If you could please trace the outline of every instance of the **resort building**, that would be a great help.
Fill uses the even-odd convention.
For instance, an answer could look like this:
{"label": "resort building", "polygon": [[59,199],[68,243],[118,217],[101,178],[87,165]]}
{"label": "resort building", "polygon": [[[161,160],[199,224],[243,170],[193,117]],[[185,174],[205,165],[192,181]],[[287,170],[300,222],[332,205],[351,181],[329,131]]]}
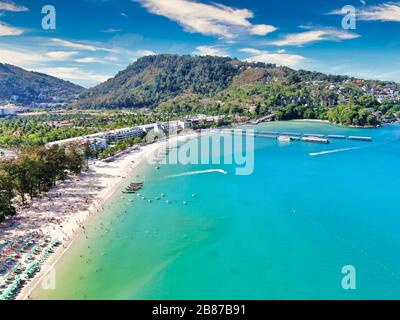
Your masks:
{"label": "resort building", "polygon": [[90,143],[90,148],[96,152],[100,152],[104,150],[108,147],[108,144],[106,139],[98,138],[91,138],[93,139],[89,139]]}
{"label": "resort building", "polygon": [[77,137],[49,143],[46,145],[49,147],[53,145],[63,145],[76,142],[89,142],[92,148],[97,151],[100,151],[105,149],[111,144],[131,138],[142,138],[146,135],[146,131],[140,127],[129,128],[121,129],[99,133],[86,136]]}
{"label": "resort building", "polygon": [[4,117],[15,114],[15,109],[7,105],[5,106],[0,106],[0,117]]}
{"label": "resort building", "polygon": [[165,129],[163,125],[162,125],[158,122],[154,124],[153,128],[156,133],[159,133],[164,131]]}
{"label": "resort building", "polygon": [[[83,143],[89,141],[92,148],[98,151],[104,150],[106,148],[111,144],[131,138],[144,138],[149,132],[153,130],[158,133],[159,132],[164,132],[180,128],[184,129],[190,127],[195,120],[191,119],[186,119],[184,120],[174,121],[163,123],[158,123],[160,122],[135,127],[119,129],[105,132],[98,133],[90,135],[72,138],[64,140],[52,142],[47,144],[48,147],[58,144],[59,145],[63,145],[76,142],[81,142]],[[211,117],[213,122],[215,120]]]}
{"label": "resort building", "polygon": [[192,120],[187,119],[183,119],[185,120],[178,121],[178,125],[183,129],[186,129],[191,127],[192,125]]}
{"label": "resort building", "polygon": [[134,127],[132,128],[122,129],[110,131],[104,134],[104,138],[107,142],[109,144],[125,140],[129,138],[143,138],[146,134],[146,130],[145,132],[142,128]]}

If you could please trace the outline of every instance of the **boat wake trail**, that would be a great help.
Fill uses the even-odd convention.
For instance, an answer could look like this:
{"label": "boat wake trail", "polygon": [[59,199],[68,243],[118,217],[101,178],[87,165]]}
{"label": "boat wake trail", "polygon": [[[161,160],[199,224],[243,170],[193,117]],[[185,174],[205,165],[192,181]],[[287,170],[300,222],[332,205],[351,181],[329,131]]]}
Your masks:
{"label": "boat wake trail", "polygon": [[229,173],[224,170],[220,169],[209,169],[211,170],[193,171],[184,173],[175,175],[167,176],[166,179],[173,178],[181,177],[186,176],[197,175],[201,174],[214,173],[218,173],[223,174],[225,175]]}
{"label": "boat wake trail", "polygon": [[309,156],[317,156],[329,154],[342,152],[355,150],[363,148],[361,147],[354,147],[352,148],[346,148],[331,150],[325,151],[314,153],[309,153]]}

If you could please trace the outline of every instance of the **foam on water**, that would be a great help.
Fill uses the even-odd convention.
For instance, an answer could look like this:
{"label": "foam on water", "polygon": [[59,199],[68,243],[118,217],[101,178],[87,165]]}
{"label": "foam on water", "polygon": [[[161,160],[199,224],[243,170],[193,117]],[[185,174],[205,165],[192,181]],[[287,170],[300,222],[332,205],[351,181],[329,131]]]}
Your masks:
{"label": "foam on water", "polygon": [[342,152],[356,150],[361,149],[361,147],[354,147],[352,148],[344,148],[332,150],[324,151],[313,153],[309,153],[310,156],[316,156],[329,154]]}
{"label": "foam on water", "polygon": [[209,169],[211,170],[207,170],[195,171],[187,172],[179,174],[167,176],[166,179],[173,178],[188,176],[204,174],[213,173],[218,173],[226,175],[228,172],[222,169]]}

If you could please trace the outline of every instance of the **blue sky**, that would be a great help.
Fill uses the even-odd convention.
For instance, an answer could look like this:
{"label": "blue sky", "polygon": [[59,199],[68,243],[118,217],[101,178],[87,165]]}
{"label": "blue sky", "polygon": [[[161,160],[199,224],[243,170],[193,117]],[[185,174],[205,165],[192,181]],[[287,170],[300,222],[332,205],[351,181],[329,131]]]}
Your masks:
{"label": "blue sky", "polygon": [[[337,74],[345,74],[363,78],[400,81],[400,2],[345,0],[309,0],[305,1],[291,0],[213,0],[101,0],[0,0],[0,62],[10,63],[31,70],[47,73],[89,87],[109,78],[143,55],[166,53],[201,55],[207,54],[236,57],[243,60],[269,62],[291,67]],[[56,8],[56,30],[42,30],[42,7],[49,4]],[[356,8],[356,30],[342,29],[343,14],[341,10],[346,4]]]}

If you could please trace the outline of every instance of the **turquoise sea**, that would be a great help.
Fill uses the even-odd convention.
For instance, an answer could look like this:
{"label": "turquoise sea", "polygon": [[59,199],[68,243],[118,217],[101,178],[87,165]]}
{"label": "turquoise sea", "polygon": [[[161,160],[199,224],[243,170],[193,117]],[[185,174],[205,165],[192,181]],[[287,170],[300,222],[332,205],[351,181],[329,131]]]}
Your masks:
{"label": "turquoise sea", "polygon": [[[82,234],[56,267],[57,290],[38,289],[31,296],[35,299],[361,299],[400,299],[400,208],[399,204],[400,176],[400,126],[395,125],[374,129],[353,129],[318,123],[304,122],[276,122],[258,125],[254,130],[373,136],[373,143],[333,139],[330,145],[295,142],[281,145],[274,139],[255,138],[255,170],[251,176],[235,176],[235,165],[164,165],[157,171],[154,165],[143,165],[140,178],[133,176],[128,180],[145,180],[144,200],[135,195],[129,195],[122,199],[120,191],[114,195],[101,214],[91,221],[87,231],[88,239]],[[356,268],[356,290],[344,290],[341,285],[343,275],[341,271],[346,264]],[[173,175],[210,169],[222,169],[228,171],[227,176],[217,172],[204,174],[169,177]],[[349,149],[338,152],[309,156],[313,153],[340,149]]]}

